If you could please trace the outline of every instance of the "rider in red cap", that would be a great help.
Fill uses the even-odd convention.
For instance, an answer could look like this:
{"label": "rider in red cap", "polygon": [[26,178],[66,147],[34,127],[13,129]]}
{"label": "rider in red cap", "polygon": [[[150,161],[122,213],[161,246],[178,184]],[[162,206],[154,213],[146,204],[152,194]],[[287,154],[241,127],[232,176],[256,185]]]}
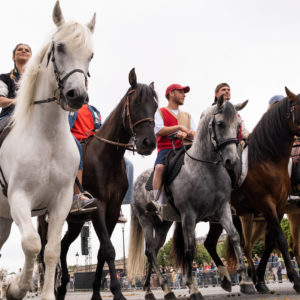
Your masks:
{"label": "rider in red cap", "polygon": [[[157,145],[158,153],[154,168],[155,168],[153,180],[153,185],[154,199],[156,199],[158,191],[162,182],[162,178],[163,174],[166,156],[171,151],[173,147],[171,139],[167,137],[175,134],[178,138],[175,142],[175,148],[182,146],[182,140],[187,139],[192,140],[196,130],[195,125],[189,113],[179,110],[179,106],[184,105],[185,95],[191,89],[187,86],[182,86],[178,84],[171,84],[166,90],[165,96],[168,100],[168,104],[166,107],[158,109],[155,115],[155,131],[157,138]],[[148,211],[155,211],[160,220],[162,219],[159,213],[162,202],[162,192],[158,198],[157,202],[153,201],[148,203],[147,208]]]}

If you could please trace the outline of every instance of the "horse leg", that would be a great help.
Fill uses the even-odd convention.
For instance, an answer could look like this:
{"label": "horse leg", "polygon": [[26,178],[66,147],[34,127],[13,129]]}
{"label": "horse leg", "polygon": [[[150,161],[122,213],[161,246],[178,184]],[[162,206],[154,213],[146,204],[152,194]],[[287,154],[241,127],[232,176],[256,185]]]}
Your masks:
{"label": "horse leg", "polygon": [[11,228],[12,223],[12,219],[9,219],[0,217],[0,249],[1,249],[4,243],[5,243],[9,236]]}
{"label": "horse leg", "polygon": [[232,286],[231,278],[227,269],[224,265],[217,253],[216,249],[217,247],[218,238],[219,238],[223,230],[223,228],[220,224],[216,223],[212,223],[210,222],[209,224],[210,226],[208,234],[205,240],[204,245],[207,250],[214,261],[218,269],[218,273],[221,279],[221,287],[226,291],[231,292]]}
{"label": "horse leg", "polygon": [[275,217],[278,215],[274,214],[272,215],[268,215],[268,217],[267,221],[273,233],[273,237],[275,238],[277,242],[278,248],[281,252],[282,253],[287,272],[288,277],[290,281],[294,283],[294,286],[293,286],[297,293],[300,293],[300,279],[296,271],[293,267],[291,261],[290,255],[289,255],[287,242],[281,227],[280,222],[281,218]]}
{"label": "horse leg", "polygon": [[45,279],[44,286],[42,294],[42,300],[50,300],[55,299],[54,291],[55,281],[56,267],[60,256],[61,244],[61,237],[63,225],[66,219],[69,212],[70,206],[65,203],[66,199],[72,199],[72,186],[69,188],[61,192],[60,195],[55,202],[51,203],[51,207],[49,209],[48,234],[47,242],[44,253],[45,269]]}
{"label": "horse leg", "polygon": [[240,288],[241,292],[247,294],[251,294],[255,292],[254,286],[253,286],[252,282],[248,280],[247,272],[243,257],[243,253],[240,244],[240,238],[238,233],[233,223],[232,218],[231,211],[230,207],[228,203],[226,203],[221,214],[220,215],[220,222],[223,228],[224,228],[228,235],[231,243],[234,249],[235,254],[237,259],[237,271],[239,274],[241,279],[240,284]]}
{"label": "horse leg", "polygon": [[[155,296],[154,295],[151,290],[150,285],[151,276],[152,272],[152,260],[150,252],[146,250],[145,253],[147,257],[148,261],[147,275],[146,276],[145,282],[143,288],[143,289],[145,292],[145,300],[156,300]],[[148,248],[148,244],[146,247]]]}
{"label": "horse leg", "polygon": [[79,235],[81,231],[81,229],[84,224],[85,223],[74,223],[68,222],[68,230],[63,238],[61,242],[61,252],[60,256],[61,264],[61,269],[62,273],[61,280],[61,284],[58,288],[57,291],[57,295],[56,299],[61,300],[65,299],[65,296],[67,292],[67,285],[70,279],[67,264],[67,255],[69,248],[69,247],[76,239]]}
{"label": "horse leg", "polygon": [[102,277],[102,273],[105,261],[104,257],[102,252],[103,252],[102,244],[101,242],[101,246],[98,251],[97,260],[98,261],[93,284],[93,294],[91,300],[102,300],[101,296],[100,295],[101,281]]}
{"label": "horse leg", "polygon": [[34,227],[32,223],[31,216],[31,212],[30,208],[25,204],[30,202],[23,193],[15,192],[12,196],[10,200],[11,213],[12,217],[19,229],[21,234],[22,245],[23,251],[25,255],[25,263],[23,268],[20,274],[16,276],[15,280],[11,284],[8,288],[7,293],[7,299],[10,300],[23,299],[30,288],[32,284],[32,279],[34,264],[36,258],[41,249],[41,245],[40,238]]}
{"label": "horse leg", "polygon": [[242,231],[244,239],[244,247],[245,255],[247,259],[248,263],[248,272],[249,276],[251,276],[253,283],[256,284],[257,280],[256,271],[253,263],[252,256],[252,250],[254,241],[253,240],[254,236],[253,230],[254,232],[254,223],[253,225],[254,214],[247,214],[249,215],[241,216],[240,218],[242,225]]}
{"label": "horse leg", "polygon": [[[170,222],[165,222],[158,226],[148,227],[144,226],[142,227],[147,229],[144,232],[146,243],[146,249],[145,253],[148,259],[150,265],[152,265],[154,270],[157,275],[162,289],[164,293],[164,300],[175,300],[177,299],[175,295],[170,288],[167,280],[161,272],[157,260],[157,255],[159,250],[163,245],[165,241],[168,231],[172,223]],[[149,267],[148,271],[149,279],[149,288],[150,292],[148,293],[146,292],[145,299],[148,300],[155,299],[150,289],[150,281],[151,271]],[[153,235],[155,231],[155,239]]]}
{"label": "horse leg", "polygon": [[[102,207],[98,207],[98,211],[94,213],[92,219],[95,230],[98,237],[100,241],[101,247],[97,257],[102,256],[107,263],[109,268],[111,280],[111,284],[110,289],[114,296],[113,300],[126,300],[121,291],[120,284],[116,276],[115,263],[115,250],[111,241],[110,236],[117,222],[120,210],[116,210],[116,214],[115,216],[111,214],[111,219],[109,220],[111,223],[109,227],[106,225],[105,218],[105,209]],[[92,299],[100,299],[100,286],[93,285],[93,294]],[[102,275],[102,270],[104,263],[101,268],[101,273]],[[99,277],[98,280],[102,280]],[[100,274],[100,272],[95,274]]]}
{"label": "horse leg", "polygon": [[298,266],[300,266],[300,232],[299,228],[300,222],[300,214],[298,213],[296,214],[287,214],[289,220],[291,237],[293,242],[292,245],[292,250],[297,262]]}
{"label": "horse leg", "polygon": [[190,215],[184,215],[186,216],[182,216],[182,230],[184,241],[184,252],[186,264],[186,274],[187,278],[186,285],[188,286],[190,295],[190,300],[199,300],[204,299],[202,295],[195,285],[194,282],[192,272],[192,266],[194,258],[195,244],[195,227],[196,223],[195,218],[194,218]]}

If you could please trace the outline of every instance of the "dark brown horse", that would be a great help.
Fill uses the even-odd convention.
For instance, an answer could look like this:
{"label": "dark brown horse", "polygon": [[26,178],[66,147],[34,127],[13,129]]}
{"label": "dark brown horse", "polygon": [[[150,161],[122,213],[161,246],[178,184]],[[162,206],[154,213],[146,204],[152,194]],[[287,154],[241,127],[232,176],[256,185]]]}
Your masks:
{"label": "dark brown horse", "polygon": [[[147,85],[137,83],[135,71],[132,69],[129,75],[129,82],[131,86],[123,98],[118,105],[106,120],[98,132],[93,137],[89,138],[84,148],[83,168],[83,187],[97,199],[98,210],[90,215],[90,219],[85,215],[73,216],[69,216],[67,220],[68,225],[68,229],[61,243],[61,258],[62,276],[61,285],[57,291],[57,299],[64,299],[66,292],[66,287],[69,280],[66,257],[70,245],[78,236],[85,221],[91,219],[95,230],[100,242],[100,248],[98,252],[98,263],[93,286],[93,291],[92,300],[101,300],[100,289],[103,266],[106,261],[108,265],[111,277],[111,284],[110,288],[114,296],[113,300],[123,300],[125,299],[121,292],[119,283],[116,276],[115,265],[115,250],[110,240],[111,235],[114,229],[118,219],[122,202],[128,187],[124,158],[125,149],[133,149],[133,145],[138,153],[142,155],[150,155],[155,148],[156,144],[156,140],[154,132],[154,115],[157,108],[157,98],[153,84]],[[133,144],[128,144],[132,138]]]}
{"label": "dark brown horse", "polygon": [[[293,267],[291,263],[287,242],[280,226],[280,222],[284,214],[286,203],[291,187],[288,171],[288,164],[295,135],[299,135],[300,123],[300,95],[296,96],[287,89],[286,90],[288,97],[275,105],[265,113],[253,131],[250,136],[248,153],[249,167],[247,176],[240,189],[232,193],[232,204],[240,216],[252,212],[261,212],[265,218],[267,223],[265,245],[264,252],[256,272],[257,276],[256,289],[261,293],[268,293],[269,290],[265,283],[264,276],[268,259],[275,245],[282,253],[286,267],[288,277],[294,284],[294,289],[300,294],[300,279]],[[222,231],[222,227],[218,224],[210,224],[210,229],[205,244],[206,247],[215,261],[217,265],[223,265],[215,250],[217,241]]]}

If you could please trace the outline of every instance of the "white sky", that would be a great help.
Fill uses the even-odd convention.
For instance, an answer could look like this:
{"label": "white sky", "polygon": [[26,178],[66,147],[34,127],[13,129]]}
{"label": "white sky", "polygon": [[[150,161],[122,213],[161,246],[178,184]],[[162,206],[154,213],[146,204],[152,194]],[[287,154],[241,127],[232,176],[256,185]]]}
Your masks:
{"label": "white sky", "polygon": [[[296,0],[242,0],[188,0],[184,1],[172,0],[101,0],[61,0],[61,6],[66,20],[74,19],[87,24],[95,11],[97,15],[96,29],[94,34],[95,48],[95,55],[90,68],[91,78],[89,84],[90,103],[99,108],[104,120],[113,109],[128,89],[128,74],[131,68],[135,66],[138,81],[145,83],[154,82],[162,106],[166,105],[164,91],[169,84],[176,83],[191,86],[191,91],[187,96],[183,110],[189,111],[197,123],[203,109],[210,105],[213,99],[215,86],[222,81],[231,84],[232,102],[236,103],[249,99],[249,104],[241,114],[248,128],[252,129],[266,109],[269,98],[276,94],[284,94],[284,85],[296,93],[299,93],[300,71],[300,43],[299,39],[300,25],[300,2]],[[52,21],[52,10],[56,0],[2,1],[0,24],[1,29],[0,73],[9,72],[12,68],[11,51],[18,42],[30,44],[35,54],[55,27]],[[23,257],[18,230],[14,225],[11,235],[1,252],[0,268],[4,266],[14,272],[23,265]],[[127,154],[135,165],[135,177],[154,164],[156,152],[149,157]],[[112,239],[116,249],[117,258],[122,257],[122,235],[121,226],[117,225]],[[75,264],[75,253],[80,250],[79,238],[70,248],[68,258],[69,264]],[[93,263],[95,263],[99,243],[93,234]],[[197,225],[197,235],[206,234],[207,224]],[[129,224],[125,224],[126,248],[127,254]],[[126,218],[130,216],[129,205],[123,208]],[[79,263],[84,265],[84,257],[80,256]]]}

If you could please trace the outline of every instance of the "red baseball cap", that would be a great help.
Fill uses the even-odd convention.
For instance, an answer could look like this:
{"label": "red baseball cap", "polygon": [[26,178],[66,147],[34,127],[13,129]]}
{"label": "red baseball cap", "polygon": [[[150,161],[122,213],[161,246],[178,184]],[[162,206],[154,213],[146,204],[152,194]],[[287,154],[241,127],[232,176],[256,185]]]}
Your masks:
{"label": "red baseball cap", "polygon": [[190,91],[190,87],[188,86],[184,86],[184,87],[179,84],[173,84],[169,86],[166,90],[165,96],[167,97],[170,92],[174,90],[182,90],[186,93],[188,93]]}

